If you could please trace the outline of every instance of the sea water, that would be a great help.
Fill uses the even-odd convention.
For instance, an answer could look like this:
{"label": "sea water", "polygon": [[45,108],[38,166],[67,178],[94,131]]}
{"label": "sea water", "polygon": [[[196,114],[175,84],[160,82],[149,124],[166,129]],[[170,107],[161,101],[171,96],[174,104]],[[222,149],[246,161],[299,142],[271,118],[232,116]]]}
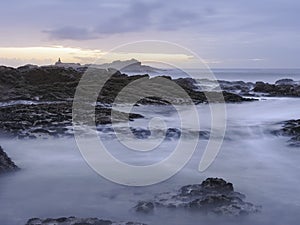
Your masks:
{"label": "sea water", "polygon": [[[272,135],[270,131],[281,128],[277,123],[286,120],[299,118],[299,110],[300,98],[264,98],[259,101],[226,105],[226,120],[227,124],[225,137],[219,153],[209,168],[203,172],[198,172],[198,165],[207,143],[206,139],[200,139],[195,152],[191,159],[183,169],[174,176],[165,181],[154,185],[143,187],[133,187],[120,185],[107,180],[96,173],[85,161],[79,151],[74,138],[23,140],[2,138],[0,143],[3,148],[21,169],[17,172],[1,175],[0,184],[0,224],[9,225],[23,225],[29,218],[36,217],[46,218],[51,217],[73,216],[82,217],[96,217],[118,221],[138,221],[153,225],[235,224],[272,224],[279,225],[286,224],[293,225],[299,224],[300,218],[300,152],[298,148],[288,146],[288,137],[279,137]],[[158,208],[151,214],[139,214],[132,209],[139,200],[148,200],[158,193],[177,189],[184,185],[201,182],[208,177],[220,177],[234,184],[235,190],[246,195],[249,202],[262,206],[262,212],[241,218],[206,216],[199,213],[180,209],[175,210]],[[108,132],[99,136],[108,150],[120,160],[131,164],[145,165],[157,162],[171,154],[178,140],[174,139],[163,141],[154,152],[132,152],[121,144],[118,139]],[[147,129],[150,118],[159,117],[166,122],[167,127],[180,128],[178,121],[178,112],[169,106],[140,106],[133,109],[146,117],[131,122],[129,126]],[[211,114],[209,105],[201,104],[197,106],[202,131],[210,131],[210,124]],[[188,118],[189,109],[182,109],[181,114]],[[129,125],[121,122],[120,127]]]}

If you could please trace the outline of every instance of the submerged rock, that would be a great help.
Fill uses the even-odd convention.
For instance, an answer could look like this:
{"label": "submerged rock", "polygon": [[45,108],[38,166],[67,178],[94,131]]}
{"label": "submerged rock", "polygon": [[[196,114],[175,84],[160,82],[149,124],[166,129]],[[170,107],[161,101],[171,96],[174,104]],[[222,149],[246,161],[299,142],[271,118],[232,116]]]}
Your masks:
{"label": "submerged rock", "polygon": [[278,130],[273,131],[272,133],[276,135],[284,136],[288,136],[291,137],[289,141],[289,145],[295,147],[300,147],[300,119],[296,120],[292,120],[284,121],[282,124],[282,128]]}
{"label": "submerged rock", "polygon": [[138,212],[148,213],[153,211],[155,206],[154,205],[152,202],[142,201],[141,201],[133,208]]}
{"label": "submerged rock", "polygon": [[146,225],[146,224],[134,222],[115,222],[110,220],[106,220],[95,218],[86,218],[68,217],[64,217],[60,218],[55,218],[57,219],[50,218],[46,219],[34,218],[30,219],[26,224],[27,225]]}
{"label": "submerged rock", "polygon": [[15,164],[7,155],[4,151],[0,145],[0,174],[6,172],[14,171],[19,169]]}
{"label": "submerged rock", "polygon": [[190,210],[196,210],[203,213],[208,213],[224,215],[237,216],[245,215],[259,212],[261,207],[244,201],[245,197],[246,196],[238,192],[235,192],[232,183],[226,182],[225,180],[218,178],[208,178],[200,184],[196,184],[188,185],[181,187],[178,191],[174,192],[168,192],[156,195],[153,200],[147,201],[141,201],[133,208],[138,212],[148,212],[153,211],[154,207],[178,208],[182,208]]}

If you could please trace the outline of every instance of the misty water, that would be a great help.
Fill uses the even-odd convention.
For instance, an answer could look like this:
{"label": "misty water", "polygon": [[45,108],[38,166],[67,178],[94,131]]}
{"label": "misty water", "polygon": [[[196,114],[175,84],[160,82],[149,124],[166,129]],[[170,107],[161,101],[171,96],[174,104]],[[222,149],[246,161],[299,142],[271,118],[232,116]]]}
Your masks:
{"label": "misty water", "polygon": [[[295,118],[299,118],[299,109],[300,99],[294,98],[264,98],[259,101],[239,104],[227,104],[227,128],[225,138],[220,152],[211,166],[205,171],[200,173],[197,168],[208,140],[201,139],[191,160],[180,172],[166,181],[155,185],[144,187],[129,187],[116,184],[103,178],[93,171],[83,159],[76,145],[74,138],[24,140],[1,138],[1,144],[3,148],[21,169],[19,172],[2,175],[0,181],[0,224],[15,225],[24,224],[29,218],[36,217],[43,218],[69,216],[104,218],[119,221],[138,221],[153,225],[163,224],[170,225],[219,224],[299,224],[300,196],[300,149],[286,145],[289,138],[270,135],[271,130],[279,128],[278,122]],[[158,208],[151,214],[138,214],[131,208],[140,200],[151,199],[157,193],[177,189],[186,184],[198,183],[208,177],[220,177],[234,184],[235,190],[246,195],[246,200],[255,204],[262,206],[262,212],[239,218],[208,216],[180,209],[166,209]],[[134,154],[121,145],[115,137],[108,132],[100,135],[106,147],[119,159],[134,164],[146,164],[158,161],[170,154],[176,144],[177,140],[166,140],[153,152]],[[141,106],[134,109],[147,117],[131,122],[131,126],[146,127],[150,118],[157,116],[167,121],[168,126],[179,127],[176,112],[167,106]],[[210,111],[208,105],[198,105],[197,108],[201,123],[201,129],[210,130]],[[181,112],[188,117],[189,110]],[[120,124],[121,128],[127,124]]]}

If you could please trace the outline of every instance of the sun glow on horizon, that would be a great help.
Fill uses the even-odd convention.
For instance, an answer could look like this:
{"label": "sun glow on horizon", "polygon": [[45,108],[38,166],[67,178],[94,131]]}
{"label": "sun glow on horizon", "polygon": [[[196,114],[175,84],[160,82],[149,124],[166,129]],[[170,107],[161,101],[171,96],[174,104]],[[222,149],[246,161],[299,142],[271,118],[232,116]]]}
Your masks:
{"label": "sun glow on horizon", "polygon": [[0,65],[3,65],[16,67],[21,66],[26,64],[45,65],[51,65],[55,63],[61,57],[62,62],[71,63],[89,64],[92,63],[100,64],[105,63],[109,63],[116,60],[127,60],[134,58],[142,62],[145,61],[164,62],[181,66],[185,64],[193,63],[195,60],[194,56],[182,53],[144,52],[130,52],[120,51],[122,52],[114,51],[110,52],[93,49],[86,49],[75,47],[68,47],[56,45],[55,46],[25,47],[0,47]]}
{"label": "sun glow on horizon", "polygon": [[99,57],[104,54],[104,53],[99,50],[84,49],[71,47],[57,46],[48,46],[46,47],[0,47],[0,64],[9,64],[10,61],[12,66],[16,66],[21,65],[25,63],[41,65],[46,64],[53,64],[59,57],[64,59],[64,61],[69,62],[74,62],[87,63],[91,58],[95,58]]}

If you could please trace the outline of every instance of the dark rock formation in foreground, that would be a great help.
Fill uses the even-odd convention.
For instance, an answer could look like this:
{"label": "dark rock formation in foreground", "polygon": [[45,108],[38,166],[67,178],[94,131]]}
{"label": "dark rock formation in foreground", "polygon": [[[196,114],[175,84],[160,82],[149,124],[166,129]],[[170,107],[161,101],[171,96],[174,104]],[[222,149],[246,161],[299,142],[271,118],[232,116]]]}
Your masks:
{"label": "dark rock formation in foreground", "polygon": [[198,211],[207,214],[227,215],[234,216],[238,216],[247,215],[252,213],[256,213],[260,211],[260,207],[244,201],[245,197],[243,194],[234,191],[233,185],[220,178],[208,178],[200,184],[196,184],[184,186],[180,188],[177,192],[169,192],[160,194],[156,196],[153,200],[149,201],[140,201],[134,208],[137,212],[141,212],[148,213],[160,207],[173,208],[181,208]]}
{"label": "dark rock formation in foreground", "polygon": [[[0,107],[0,129],[3,134],[16,136],[20,138],[27,137],[36,138],[34,137],[49,136],[60,137],[58,136],[72,135],[72,102],[58,102],[56,103],[27,104],[20,104],[4,106]],[[95,112],[92,112],[82,109],[82,115],[85,116],[95,114],[96,125],[111,123],[111,115],[112,109],[99,106],[95,106]],[[144,117],[138,114],[120,112],[118,111],[114,111],[115,119],[116,122],[122,122]]]}
{"label": "dark rock formation in foreground", "polygon": [[300,147],[300,119],[296,120],[292,120],[284,121],[282,124],[282,128],[273,132],[273,134],[278,135],[291,137],[289,141],[289,145],[295,147]]}
{"label": "dark rock formation in foreground", "polygon": [[63,217],[61,218],[53,219],[47,218],[49,219],[44,219],[34,218],[30,219],[26,224],[27,225],[146,225],[146,224],[134,222],[115,222],[108,220],[104,220],[96,218],[81,218],[71,217],[65,218],[67,217]]}
{"label": "dark rock formation in foreground", "polygon": [[9,172],[13,171],[18,170],[18,168],[14,163],[7,155],[3,150],[1,146],[0,147],[0,174],[5,172]]}

